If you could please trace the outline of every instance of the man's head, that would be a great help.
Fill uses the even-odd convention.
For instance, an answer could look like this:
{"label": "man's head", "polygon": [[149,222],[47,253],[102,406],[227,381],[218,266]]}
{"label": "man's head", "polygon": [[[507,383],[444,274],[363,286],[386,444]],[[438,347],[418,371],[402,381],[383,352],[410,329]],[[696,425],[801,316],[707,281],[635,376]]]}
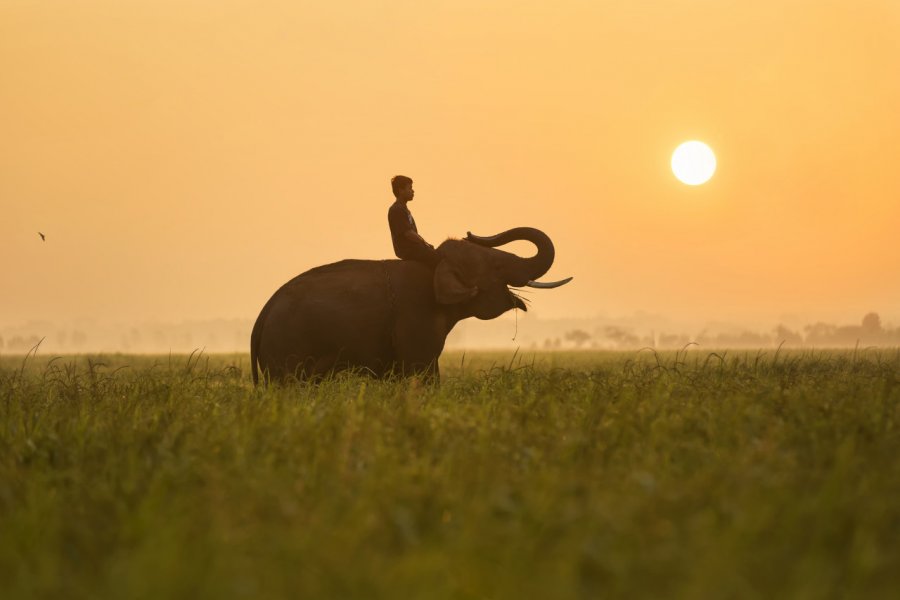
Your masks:
{"label": "man's head", "polygon": [[392,192],[398,201],[407,202],[412,200],[414,196],[414,191],[412,187],[413,181],[411,178],[403,175],[396,175],[391,180]]}

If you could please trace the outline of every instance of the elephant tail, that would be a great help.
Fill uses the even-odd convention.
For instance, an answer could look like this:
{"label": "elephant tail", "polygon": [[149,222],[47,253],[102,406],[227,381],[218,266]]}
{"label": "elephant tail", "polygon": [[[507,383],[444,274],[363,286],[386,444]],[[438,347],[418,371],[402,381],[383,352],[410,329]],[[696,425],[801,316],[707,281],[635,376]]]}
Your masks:
{"label": "elephant tail", "polygon": [[259,349],[261,341],[263,324],[265,321],[269,310],[270,300],[263,308],[252,329],[250,343],[250,358],[252,379],[254,386],[257,386],[259,381],[258,364]]}

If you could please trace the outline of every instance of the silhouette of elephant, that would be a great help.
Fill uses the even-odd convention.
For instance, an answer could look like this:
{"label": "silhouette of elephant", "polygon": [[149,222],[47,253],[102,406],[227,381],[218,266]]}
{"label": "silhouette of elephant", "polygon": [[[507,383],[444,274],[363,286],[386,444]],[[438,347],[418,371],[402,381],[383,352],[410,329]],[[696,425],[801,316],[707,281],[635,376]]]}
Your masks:
{"label": "silhouette of elephant", "polygon": [[[437,248],[442,258],[434,270],[419,262],[404,260],[345,260],[311,269],[282,285],[262,308],[251,333],[251,365],[254,385],[259,382],[258,368],[266,380],[282,381],[288,378],[313,379],[345,369],[358,369],[379,377],[419,374],[439,380],[438,360],[450,330],[464,318],[492,319],[513,308],[527,309],[522,299],[510,287],[554,288],[569,282],[572,278],[545,284],[535,281],[549,270],[556,254],[549,236],[536,228],[519,227],[485,238],[468,233],[467,239],[448,239]],[[516,240],[527,240],[537,247],[536,255],[527,259],[495,248]]]}

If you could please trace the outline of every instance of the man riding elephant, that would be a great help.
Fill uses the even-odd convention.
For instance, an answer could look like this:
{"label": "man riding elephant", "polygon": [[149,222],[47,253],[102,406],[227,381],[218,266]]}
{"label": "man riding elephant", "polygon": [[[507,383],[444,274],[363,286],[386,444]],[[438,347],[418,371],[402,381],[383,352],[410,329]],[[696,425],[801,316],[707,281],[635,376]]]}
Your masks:
{"label": "man riding elephant", "polygon": [[[465,239],[446,239],[437,250],[420,236],[406,204],[414,198],[411,178],[398,175],[391,180],[396,200],[388,214],[394,248],[399,260],[370,260],[348,259],[310,269],[282,285],[264,305],[251,331],[250,358],[254,385],[259,381],[260,371],[265,381],[316,380],[349,368],[383,378],[420,374],[432,381],[440,380],[439,359],[449,333],[459,321],[472,317],[484,320],[493,319],[511,309],[528,310],[518,288],[557,288],[571,281],[571,277],[553,282],[538,281],[552,266],[556,252],[549,235],[534,227],[515,227],[491,236],[477,236],[469,233]],[[514,241],[528,241],[536,246],[536,255],[526,258],[498,249]]]}
{"label": "man riding elephant", "polygon": [[425,241],[418,232],[414,218],[408,208],[408,203],[414,199],[415,193],[412,186],[413,180],[405,175],[397,175],[391,179],[392,190],[396,199],[389,209],[388,218],[394,251],[398,258],[423,263],[433,270],[442,258],[432,245]]}

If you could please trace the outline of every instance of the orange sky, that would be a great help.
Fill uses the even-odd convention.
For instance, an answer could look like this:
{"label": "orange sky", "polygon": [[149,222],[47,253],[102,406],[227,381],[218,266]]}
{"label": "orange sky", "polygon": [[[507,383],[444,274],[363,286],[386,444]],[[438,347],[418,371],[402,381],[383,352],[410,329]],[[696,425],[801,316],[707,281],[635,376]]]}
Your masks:
{"label": "orange sky", "polygon": [[[797,2],[518,0],[267,2],[195,0],[81,0],[76,3],[6,0],[0,4],[0,246],[4,260],[0,325],[28,320],[254,318],[273,290],[298,272],[345,257],[387,258],[392,253],[386,221],[390,176],[403,172],[417,180],[413,210],[423,236],[433,243],[471,231],[486,235],[521,224],[541,227],[555,240],[558,260],[546,278],[576,277],[568,287],[533,294],[537,316],[624,314],[645,310],[683,320],[730,319],[773,323],[783,315],[856,321],[869,309],[900,326],[900,5],[892,1]],[[720,168],[708,185],[690,188],[674,180],[668,165],[672,149],[686,139],[703,139],[716,151]]]}

